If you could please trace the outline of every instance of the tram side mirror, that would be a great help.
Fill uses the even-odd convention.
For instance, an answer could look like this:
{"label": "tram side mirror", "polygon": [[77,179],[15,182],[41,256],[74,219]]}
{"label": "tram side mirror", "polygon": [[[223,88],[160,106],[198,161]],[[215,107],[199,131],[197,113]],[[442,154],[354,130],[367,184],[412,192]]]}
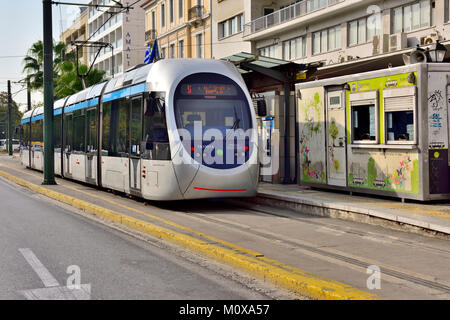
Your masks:
{"label": "tram side mirror", "polygon": [[257,100],[257,113],[259,117],[263,117],[267,116],[267,107],[265,99],[259,99],[261,100]]}
{"label": "tram side mirror", "polygon": [[146,116],[151,116],[155,114],[155,113],[159,113],[164,112],[165,104],[163,99],[155,97],[150,96],[147,100],[147,105]]}

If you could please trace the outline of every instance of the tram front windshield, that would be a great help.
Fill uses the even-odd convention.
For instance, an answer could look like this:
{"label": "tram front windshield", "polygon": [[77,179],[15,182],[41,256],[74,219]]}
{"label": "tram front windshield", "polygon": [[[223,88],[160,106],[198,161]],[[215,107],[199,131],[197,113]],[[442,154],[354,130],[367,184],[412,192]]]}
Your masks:
{"label": "tram front windshield", "polygon": [[228,78],[218,74],[206,73],[199,73],[186,78],[178,85],[175,95],[175,116],[178,129],[187,129],[193,137],[194,131],[194,126],[201,124],[203,131],[210,129],[217,129],[221,131],[224,137],[230,129],[246,131],[252,127],[250,111],[246,96],[242,90],[235,82]]}

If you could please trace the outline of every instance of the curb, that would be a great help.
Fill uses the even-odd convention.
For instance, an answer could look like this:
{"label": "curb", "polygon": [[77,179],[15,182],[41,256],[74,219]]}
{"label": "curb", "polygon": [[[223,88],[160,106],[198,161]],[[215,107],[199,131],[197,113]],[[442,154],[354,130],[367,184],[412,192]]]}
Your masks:
{"label": "curb", "polygon": [[178,232],[110,210],[48,189],[31,183],[0,170],[0,176],[10,181],[53,199],[60,201],[109,221],[158,238],[181,246],[241,270],[268,281],[285,289],[293,291],[301,295],[314,299],[339,300],[380,300],[378,296],[336,281],[323,278],[312,273],[288,266],[247,249],[222,241],[232,249],[224,248]]}
{"label": "curb", "polygon": [[[322,200],[318,200],[301,196],[272,194],[268,191],[259,191],[256,198],[254,198],[256,203],[262,202],[264,204],[275,206],[272,200],[276,200],[282,202],[284,206],[293,209],[288,205],[293,203],[296,207],[295,210],[300,210],[304,213],[315,215],[335,217],[340,214],[354,214],[385,220],[394,223],[409,225],[413,227],[429,230],[429,231],[441,233],[446,236],[450,235],[450,227],[439,225],[416,219],[398,215],[384,211],[377,210],[353,206],[343,203],[338,203],[321,199]],[[318,208],[320,212],[317,212]]]}

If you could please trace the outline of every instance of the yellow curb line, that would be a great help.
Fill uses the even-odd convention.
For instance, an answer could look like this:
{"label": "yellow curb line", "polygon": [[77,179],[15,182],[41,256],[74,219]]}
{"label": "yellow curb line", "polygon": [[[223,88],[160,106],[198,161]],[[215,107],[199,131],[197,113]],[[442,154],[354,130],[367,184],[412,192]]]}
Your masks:
{"label": "yellow curb line", "polygon": [[[273,262],[275,266],[263,261],[241,253],[205,242],[193,237],[137,219],[116,212],[36,185],[11,175],[0,170],[0,175],[8,180],[51,198],[91,213],[108,221],[123,225],[138,231],[146,233],[162,240],[166,240],[190,249],[207,256],[260,277],[286,289],[290,290],[307,297],[315,299],[340,300],[377,300],[381,298],[376,295],[356,289],[350,286],[333,280],[329,280],[300,269],[289,267],[288,271],[283,268],[284,264],[274,260],[266,258],[266,262]],[[254,252],[249,250],[245,251]]]}

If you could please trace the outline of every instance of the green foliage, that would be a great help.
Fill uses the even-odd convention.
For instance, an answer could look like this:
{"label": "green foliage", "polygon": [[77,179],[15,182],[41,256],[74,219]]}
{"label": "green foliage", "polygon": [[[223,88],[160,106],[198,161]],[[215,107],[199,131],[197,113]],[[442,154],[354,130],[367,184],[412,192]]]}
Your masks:
{"label": "green foliage", "polygon": [[[83,84],[81,78],[77,75],[76,66],[75,62],[69,61],[65,61],[60,64],[60,72],[59,76],[55,80],[55,92],[54,90],[55,99],[59,99],[78,92],[83,90]],[[92,69],[89,74],[89,75],[85,77],[85,83],[86,87],[94,85],[104,81],[105,76],[105,72],[102,72],[95,69]],[[79,65],[79,74],[86,74],[88,70],[88,67],[84,65]]]}
{"label": "green foliage", "polygon": [[[81,78],[77,75],[75,58],[74,54],[66,54],[63,62],[62,51],[67,48],[64,43],[60,42],[54,44],[53,48],[54,54],[53,64],[54,78],[54,95],[55,99],[59,99],[83,90],[83,86]],[[26,75],[25,79],[30,82],[30,88],[33,90],[43,90],[43,42],[40,40],[32,45],[23,61],[24,65],[23,71]],[[88,76],[85,77],[86,88],[104,81],[105,73],[92,69]],[[84,65],[79,65],[79,74],[86,74],[89,68]]]}
{"label": "green foliage", "polygon": [[[0,139],[5,139],[7,135],[8,123],[8,96],[6,92],[0,92]],[[12,104],[12,127],[14,134],[16,128],[20,125],[22,114],[19,110],[18,106],[13,99]],[[12,137],[16,137],[15,133]]]}

